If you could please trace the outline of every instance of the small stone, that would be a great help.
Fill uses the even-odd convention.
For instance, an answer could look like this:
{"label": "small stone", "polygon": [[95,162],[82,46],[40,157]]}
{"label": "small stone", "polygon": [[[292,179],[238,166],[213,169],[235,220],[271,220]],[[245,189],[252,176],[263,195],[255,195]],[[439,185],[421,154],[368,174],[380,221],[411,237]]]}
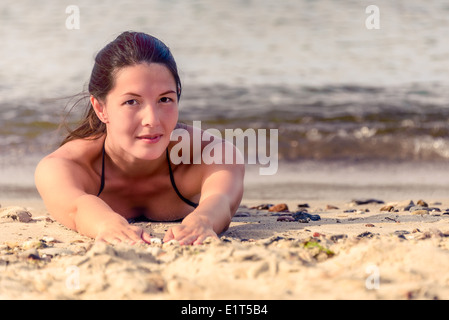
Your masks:
{"label": "small stone", "polygon": [[337,242],[341,240],[347,239],[349,237],[345,234],[336,234],[338,235],[334,235],[330,236],[330,240],[334,242]]}
{"label": "small stone", "polygon": [[416,211],[412,211],[411,214],[414,215],[426,215],[430,213],[426,210],[414,210]]}
{"label": "small stone", "polygon": [[384,201],[375,199],[357,199],[352,201],[352,203],[356,205],[376,204],[384,204]]}
{"label": "small stone", "polygon": [[428,207],[427,201],[426,203],[424,200],[418,200],[417,203],[417,205],[425,207]]}
{"label": "small stone", "polygon": [[375,235],[373,233],[369,232],[364,232],[360,234],[356,237],[359,238],[373,238]]}
{"label": "small stone", "polygon": [[282,203],[281,204],[277,204],[273,206],[268,209],[269,212],[284,212],[289,210],[289,209],[287,205],[288,204]]}
{"label": "small stone", "polygon": [[329,205],[326,206],[326,210],[337,210],[340,209],[336,206],[327,204]]}
{"label": "small stone", "polygon": [[296,221],[293,217],[289,216],[281,216],[277,218],[277,221],[285,221],[289,222]]}
{"label": "small stone", "polygon": [[308,223],[309,220],[316,221],[321,220],[321,217],[318,215],[309,214],[309,213],[302,211],[298,211],[291,215],[297,221],[303,223]]}
{"label": "small stone", "polygon": [[301,208],[310,208],[309,204],[305,203],[303,204],[298,204],[298,206],[296,207]]}
{"label": "small stone", "polygon": [[365,227],[375,227],[375,225],[370,223],[369,224],[365,224]]}
{"label": "small stone", "polygon": [[32,215],[29,211],[22,207],[12,206],[14,207],[8,207],[1,209],[0,210],[1,218],[5,219],[9,219],[13,221],[17,221],[25,223],[30,222],[32,219]]}
{"label": "small stone", "polygon": [[390,205],[386,205],[388,206],[384,206],[380,208],[380,211],[384,211],[391,212],[395,210],[394,206]]}

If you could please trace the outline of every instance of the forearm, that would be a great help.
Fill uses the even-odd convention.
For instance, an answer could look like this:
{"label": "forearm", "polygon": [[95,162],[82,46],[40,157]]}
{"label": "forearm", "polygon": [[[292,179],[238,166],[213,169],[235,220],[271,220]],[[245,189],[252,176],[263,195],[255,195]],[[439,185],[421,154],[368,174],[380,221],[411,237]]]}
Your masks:
{"label": "forearm", "polygon": [[107,224],[117,223],[122,224],[127,223],[126,219],[114,211],[101,199],[93,195],[83,195],[76,199],[75,204],[75,210],[71,214],[71,218],[73,219],[75,230],[84,235],[95,239],[103,227],[104,229]]}
{"label": "forearm", "polygon": [[183,223],[186,224],[190,223],[194,220],[199,221],[208,225],[212,228],[214,232],[218,234],[224,231],[228,228],[231,221],[233,215],[235,214],[235,210],[228,196],[224,194],[219,194],[215,195],[212,195],[206,198],[201,201],[199,206],[189,215],[184,219]]}

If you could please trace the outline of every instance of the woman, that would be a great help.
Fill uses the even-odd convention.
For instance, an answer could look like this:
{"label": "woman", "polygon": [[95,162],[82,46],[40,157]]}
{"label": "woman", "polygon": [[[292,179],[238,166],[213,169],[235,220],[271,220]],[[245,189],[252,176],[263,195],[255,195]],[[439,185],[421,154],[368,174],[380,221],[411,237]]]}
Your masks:
{"label": "woman", "polygon": [[[175,61],[169,50],[161,41],[144,33],[124,32],[97,54],[89,84],[90,101],[85,119],[80,126],[69,134],[57,150],[43,159],[37,166],[35,175],[36,185],[51,215],[62,224],[87,236],[110,243],[125,242],[132,244],[150,241],[150,236],[141,228],[128,222],[134,219],[146,218],[151,221],[183,221],[180,225],[173,226],[166,232],[163,241],[178,240],[180,244],[200,244],[208,237],[215,237],[228,228],[242,198],[244,169],[243,165],[233,164],[195,164],[181,163],[175,166],[170,160],[170,151],[177,142],[170,140],[170,134],[178,125],[178,104],[181,94],[181,84]],[[183,126],[191,136],[196,128]],[[233,145],[234,159],[241,156]],[[220,141],[225,150],[228,142]],[[202,149],[208,143],[202,142]]]}

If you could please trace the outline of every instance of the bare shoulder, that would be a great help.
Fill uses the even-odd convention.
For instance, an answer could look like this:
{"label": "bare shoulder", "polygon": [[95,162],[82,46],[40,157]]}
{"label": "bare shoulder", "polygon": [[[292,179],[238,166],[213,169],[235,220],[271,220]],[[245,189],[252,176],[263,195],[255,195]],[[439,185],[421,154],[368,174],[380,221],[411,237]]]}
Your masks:
{"label": "bare shoulder", "polygon": [[81,165],[92,160],[94,158],[98,156],[102,149],[104,139],[98,139],[94,140],[86,139],[78,139],[69,142],[65,144],[46,157],[49,158],[57,158],[72,161]]}
{"label": "bare shoulder", "polygon": [[94,140],[84,140],[80,139],[69,142],[62,146],[52,153],[42,159],[36,168],[35,175],[36,185],[38,189],[43,191],[47,189],[64,188],[72,188],[88,192],[94,189],[96,171],[93,165],[101,152],[102,144],[102,139]]}

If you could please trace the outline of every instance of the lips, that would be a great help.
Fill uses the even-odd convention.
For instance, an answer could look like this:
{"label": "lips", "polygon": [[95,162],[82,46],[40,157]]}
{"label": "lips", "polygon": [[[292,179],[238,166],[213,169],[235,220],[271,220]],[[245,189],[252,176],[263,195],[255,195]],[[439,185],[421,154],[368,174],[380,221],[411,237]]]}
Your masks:
{"label": "lips", "polygon": [[136,137],[140,140],[147,143],[155,143],[159,141],[162,137],[164,135],[160,134],[153,134],[149,135],[143,135]]}

